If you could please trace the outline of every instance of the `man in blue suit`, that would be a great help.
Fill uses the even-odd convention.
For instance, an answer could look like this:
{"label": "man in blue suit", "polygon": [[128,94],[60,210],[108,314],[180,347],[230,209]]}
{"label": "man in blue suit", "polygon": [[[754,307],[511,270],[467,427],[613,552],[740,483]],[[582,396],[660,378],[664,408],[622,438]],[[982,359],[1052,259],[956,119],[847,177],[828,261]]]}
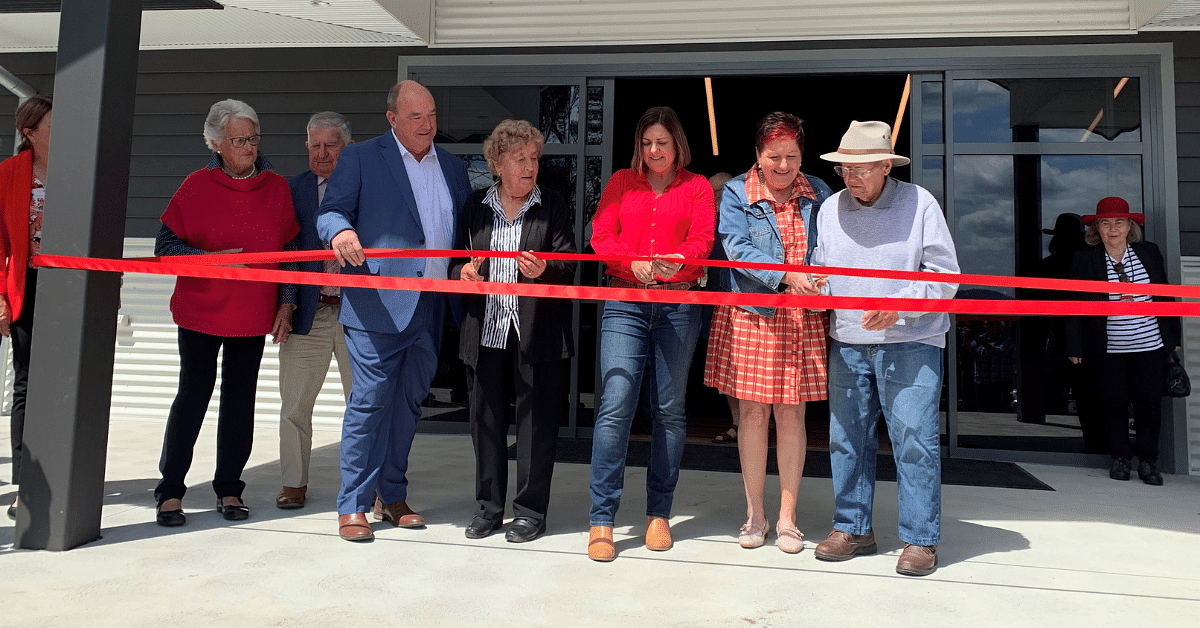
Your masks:
{"label": "man in blue suit", "polygon": [[[428,393],[436,371],[447,298],[444,294],[409,291],[344,288],[340,317],[351,358],[353,384],[343,423],[341,450],[341,489],[338,497],[339,535],[346,540],[363,541],[374,538],[365,514],[374,501],[376,516],[401,527],[424,527],[424,519],[406,505],[408,455],[421,411],[419,406]],[[421,278],[447,279],[448,258],[367,259],[363,248],[451,249],[460,213],[471,190],[464,162],[433,144],[437,129],[435,104],[429,90],[414,81],[402,81],[389,91],[387,118],[392,131],[343,150],[318,214],[317,227],[321,240],[329,242],[344,273]]]}
{"label": "man in blue suit", "polygon": [[[279,372],[281,401],[280,428],[280,460],[282,487],[276,499],[276,506],[283,509],[301,508],[305,503],[311,456],[313,407],[328,373],[331,357],[336,357],[344,396],[349,397],[352,379],[349,356],[342,326],[338,321],[342,289],[336,286],[283,284],[273,335],[274,342],[282,344],[279,351]],[[289,184],[296,216],[300,226],[299,249],[318,250],[324,247],[316,228],[317,211],[341,152],[352,141],[349,121],[338,112],[324,111],[313,115],[308,122],[306,147],[309,155],[309,170],[290,179]],[[292,266],[296,269],[309,272],[339,273],[339,264],[333,260],[304,262]]]}

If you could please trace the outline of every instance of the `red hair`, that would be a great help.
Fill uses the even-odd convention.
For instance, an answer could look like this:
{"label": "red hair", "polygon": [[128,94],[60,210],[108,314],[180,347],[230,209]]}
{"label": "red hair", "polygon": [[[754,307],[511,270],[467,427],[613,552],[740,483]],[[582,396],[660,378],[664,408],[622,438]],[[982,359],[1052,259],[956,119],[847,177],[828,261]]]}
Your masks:
{"label": "red hair", "polygon": [[756,150],[761,151],[766,144],[778,140],[795,140],[802,153],[804,149],[804,136],[802,126],[802,120],[796,116],[785,112],[774,112],[767,115],[759,122],[756,133]]}

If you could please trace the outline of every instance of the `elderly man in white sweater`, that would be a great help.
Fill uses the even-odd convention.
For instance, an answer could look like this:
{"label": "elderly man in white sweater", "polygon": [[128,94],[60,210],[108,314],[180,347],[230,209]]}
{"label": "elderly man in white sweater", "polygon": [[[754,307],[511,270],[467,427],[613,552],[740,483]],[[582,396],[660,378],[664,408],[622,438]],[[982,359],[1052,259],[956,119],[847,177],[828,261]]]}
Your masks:
{"label": "elderly man in white sweater", "polygon": [[[841,561],[877,551],[872,522],[877,446],[876,422],[882,410],[891,439],[898,475],[899,537],[906,544],[895,569],[903,575],[924,576],[936,570],[940,535],[941,493],[939,435],[939,408],[945,339],[950,323],[948,314],[878,310],[835,310],[832,315],[829,370],[830,452],[835,500],[834,531],[814,550],[818,560]],[[893,154],[890,127],[882,122],[854,122],[843,137],[838,151],[820,156],[839,165],[834,168],[848,188],[826,199],[818,215],[817,246],[811,258],[814,264],[868,269],[959,273],[955,248],[938,202],[926,189],[888,177],[892,167],[909,164],[909,159]],[[923,298],[953,298],[957,284],[830,275],[827,280],[828,293],[835,296]]]}

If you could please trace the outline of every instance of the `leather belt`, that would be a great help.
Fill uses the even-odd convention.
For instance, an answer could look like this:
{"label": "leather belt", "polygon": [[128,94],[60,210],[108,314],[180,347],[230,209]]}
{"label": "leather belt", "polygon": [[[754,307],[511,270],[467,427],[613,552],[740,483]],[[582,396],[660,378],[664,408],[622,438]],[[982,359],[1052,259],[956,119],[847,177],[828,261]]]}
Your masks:
{"label": "leather belt", "polygon": [[685,282],[661,283],[654,283],[646,284],[630,282],[614,276],[610,276],[610,286],[620,288],[652,289],[675,290],[689,290],[699,284],[698,280],[694,280]]}
{"label": "leather belt", "polygon": [[319,302],[332,305],[339,305],[341,302],[341,297],[322,294],[319,297]]}

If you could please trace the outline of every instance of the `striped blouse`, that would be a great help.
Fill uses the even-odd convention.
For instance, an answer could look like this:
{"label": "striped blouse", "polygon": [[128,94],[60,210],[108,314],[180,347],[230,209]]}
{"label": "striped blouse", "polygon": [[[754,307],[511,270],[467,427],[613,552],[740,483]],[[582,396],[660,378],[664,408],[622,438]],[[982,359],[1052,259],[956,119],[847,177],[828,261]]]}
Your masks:
{"label": "striped blouse", "polygon": [[[513,221],[507,220],[499,194],[499,183],[490,188],[484,197],[484,203],[493,209],[493,226],[490,249],[494,251],[518,251],[521,240],[524,214],[535,204],[541,204],[540,190],[536,185]],[[515,295],[487,295],[481,338],[481,346],[496,349],[506,349],[509,329],[515,329],[519,340],[520,334],[518,299]],[[491,258],[489,281],[514,283],[518,281],[519,273],[516,258]]]}
{"label": "striped blouse", "polygon": [[[1108,316],[1107,321],[1107,353],[1128,353],[1150,351],[1164,347],[1157,319],[1151,316]],[[1112,258],[1106,254],[1108,280],[1112,282],[1151,283],[1146,269],[1130,247],[1126,247],[1124,256],[1119,264],[1113,262]],[[1136,302],[1148,302],[1153,299],[1148,295],[1124,294],[1109,294],[1109,299]]]}

